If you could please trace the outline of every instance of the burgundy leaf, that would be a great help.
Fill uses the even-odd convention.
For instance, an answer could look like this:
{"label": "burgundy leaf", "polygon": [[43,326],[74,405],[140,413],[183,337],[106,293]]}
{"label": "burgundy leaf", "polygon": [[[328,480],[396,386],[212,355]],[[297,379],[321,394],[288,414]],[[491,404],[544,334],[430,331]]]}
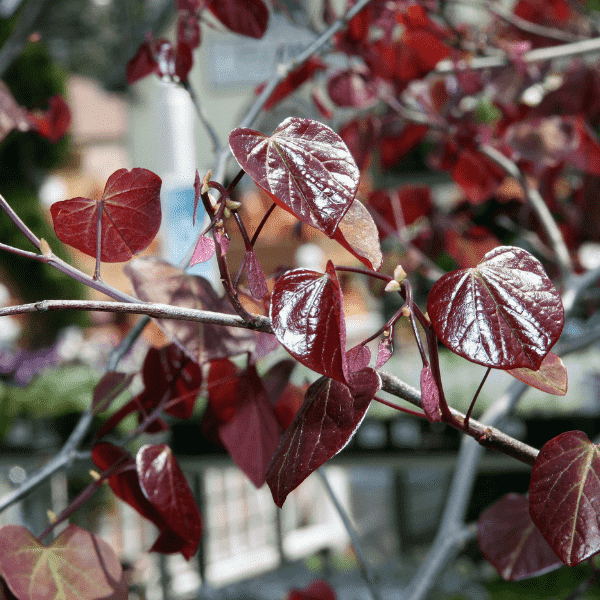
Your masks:
{"label": "burgundy leaf", "polygon": [[273,498],[277,506],[281,507],[289,493],[299,485],[315,470],[340,451],[349,441],[357,429],[365,415],[371,401],[381,386],[381,381],[377,373],[370,367],[358,373],[350,374],[350,388],[342,383],[323,376],[310,386],[306,393],[304,403],[291,424],[283,435],[267,469],[266,480],[271,490]]}
{"label": "burgundy leaf", "polygon": [[234,363],[227,359],[211,361],[209,369],[207,382],[208,400],[209,406],[219,422],[226,423],[233,417],[238,407],[240,395],[238,393],[240,382],[238,375],[238,368]]}
{"label": "burgundy leaf", "polygon": [[145,41],[140,46],[135,55],[127,62],[126,69],[126,77],[127,81],[130,85],[139,80],[153,73],[157,72],[158,68],[158,64],[154,56],[152,45],[149,41]]}
{"label": "burgundy leaf", "polygon": [[254,130],[239,128],[232,131],[229,138],[230,147],[239,164],[259,186],[269,193],[277,204],[304,222],[322,231],[331,238],[352,203],[358,188],[359,174],[358,169],[348,149],[340,137],[327,126],[313,120],[290,117],[280,124],[272,136],[268,137]]}
{"label": "burgundy leaf", "polygon": [[[188,560],[194,555],[198,547],[202,530],[202,520],[195,500],[183,473],[169,447],[164,444],[142,446],[136,455],[136,465],[141,488],[148,500],[156,509],[172,531],[184,540],[185,545],[178,550]],[[155,544],[154,551],[158,549]]]}
{"label": "burgundy leaf", "polygon": [[500,167],[499,167],[489,159],[470,149],[466,148],[460,150],[458,156],[451,169],[452,179],[460,186],[467,197],[473,204],[478,205],[489,199],[495,192],[504,179],[505,174]]}
{"label": "burgundy leaf", "polygon": [[[326,69],[326,65],[318,56],[312,56],[296,69],[290,72],[283,81],[278,84],[269,97],[264,106],[264,110],[269,110],[297,89],[307,81],[312,78],[315,73]],[[256,90],[257,95],[264,89],[265,84],[261,84]]]}
{"label": "burgundy leaf", "polygon": [[376,271],[380,269],[383,259],[377,226],[368,211],[359,200],[355,199],[340,222],[333,238],[369,268]]}
{"label": "burgundy leaf", "polygon": [[264,273],[261,265],[256,255],[253,250],[248,250],[245,255],[248,283],[252,297],[257,300],[260,300],[268,294],[268,290]]}
{"label": "burgundy leaf", "polygon": [[108,371],[102,378],[95,387],[93,392],[92,407],[93,414],[98,414],[108,409],[114,399],[120,395],[130,384],[134,376],[133,374],[128,374],[112,371]]}
{"label": "burgundy leaf", "polygon": [[529,512],[529,502],[527,496],[512,493],[505,496],[483,512],[478,520],[477,527],[477,535],[480,548],[484,556],[496,569],[502,578],[509,581],[517,581],[541,575],[562,566],[563,564],[544,538],[531,519]]}
{"label": "burgundy leaf", "polygon": [[548,442],[543,446],[537,458],[532,471],[529,489],[529,507],[531,518],[560,559],[569,566],[574,566],[600,551],[600,456],[597,446],[592,443],[582,431],[570,431],[559,435]]}
{"label": "burgundy leaf", "polygon": [[431,370],[431,367],[427,366],[422,368],[421,375],[421,385],[422,407],[428,420],[431,422],[441,421],[442,418],[439,401],[440,400],[438,387]]}
{"label": "burgundy leaf", "polygon": [[568,387],[568,380],[567,371],[563,364],[561,359],[556,354],[549,352],[544,359],[539,369],[534,371],[534,370],[524,368],[508,370],[507,372],[514,377],[533,387],[550,394],[562,396],[566,395]]}
{"label": "burgundy leaf", "polygon": [[378,369],[382,367],[391,357],[393,354],[393,334],[390,335],[383,338],[380,342],[378,347],[378,351],[375,368]]}
{"label": "burgundy leaf", "polygon": [[192,51],[200,45],[201,37],[199,24],[195,14],[186,11],[179,14],[177,25],[177,38],[178,44],[183,43],[187,44]]}
{"label": "burgundy leaf", "polygon": [[512,247],[500,247],[484,256],[484,260],[475,268],[461,270],[446,274],[433,286],[428,299],[428,312],[435,332],[442,342],[454,352],[474,362],[494,368],[511,369],[524,367],[535,370],[539,368],[546,354],[559,338],[564,322],[564,313],[560,296],[537,259],[523,249]]}
{"label": "burgundy leaf", "polygon": [[383,136],[379,143],[379,148],[381,164],[384,169],[389,169],[397,163],[409,153],[424,137],[428,131],[428,127],[419,124],[407,123],[398,134]]}
{"label": "burgundy leaf", "polygon": [[275,351],[279,347],[279,343],[277,339],[274,335],[262,332],[257,332],[256,337],[256,345],[251,357],[253,363],[254,363]]}
{"label": "burgundy leaf", "polygon": [[193,55],[191,47],[186,42],[179,42],[177,48],[174,60],[174,71],[168,75],[173,79],[173,73],[179,80],[183,82],[187,81],[189,73],[193,65]]}
{"label": "burgundy leaf", "polygon": [[348,371],[345,347],[346,332],[341,290],[333,264],[329,260],[325,274],[303,269],[296,269],[288,272],[278,279],[272,291],[270,313],[273,330],[278,340],[294,358],[314,371],[342,382],[347,380]]}
{"label": "burgundy leaf", "polygon": [[239,378],[238,396],[239,408],[228,422],[219,427],[219,437],[233,460],[250,479],[258,489],[264,484],[266,468],[277,446],[279,439],[279,426],[265,389],[258,375],[254,366],[250,366]]}
{"label": "burgundy leaf", "polygon": [[365,74],[351,69],[335,72],[328,78],[327,89],[330,98],[338,107],[364,109],[372,107],[378,100],[377,88],[366,78]]}
{"label": "burgundy leaf", "polygon": [[121,565],[114,551],[105,541],[71,523],[48,547],[42,545],[25,527],[18,525],[9,525],[0,529],[0,573],[13,594],[20,600],[96,600],[100,599],[127,600],[128,592]]}
{"label": "burgundy leaf", "polygon": [[262,378],[262,383],[267,393],[270,403],[275,406],[284,392],[293,371],[297,363],[293,360],[289,359],[284,359],[273,365]]}
{"label": "burgundy leaf", "polygon": [[221,23],[231,31],[238,34],[258,39],[262,38],[267,29],[269,17],[269,13],[268,9],[262,0],[214,0],[208,4],[208,8]]}
{"label": "burgundy leaf", "polygon": [[302,406],[308,385],[301,387],[288,383],[285,387],[282,394],[273,408],[275,415],[280,427],[281,431],[285,431],[293,421],[296,415]]}
{"label": "burgundy leaf", "polygon": [[337,600],[337,597],[332,587],[325,580],[315,580],[305,588],[301,589],[294,589],[290,590],[287,600]]}
{"label": "burgundy leaf", "polygon": [[147,248],[157,234],[161,221],[160,193],[161,179],[149,170],[134,167],[131,171],[120,169],[113,173],[107,181],[101,201],[80,197],[54,203],[51,207],[51,213],[56,234],[60,240],[92,257],[96,256],[97,244],[98,211],[101,211],[101,261],[106,262],[125,262]]}
{"label": "burgundy leaf", "polygon": [[380,122],[371,115],[362,119],[355,119],[349,122],[340,129],[340,136],[345,142],[358,166],[359,170],[364,170],[369,163],[373,150],[376,145],[379,136]]}
{"label": "burgundy leaf", "polygon": [[347,352],[347,359],[349,372],[352,373],[363,370],[364,368],[368,367],[371,357],[371,351],[367,346],[359,344]]}
{"label": "burgundy leaf", "polygon": [[[136,296],[144,301],[157,302],[195,309],[234,314],[224,298],[219,297],[208,280],[200,276],[192,276],[162,260],[155,257],[139,257],[129,264],[123,269],[131,281]],[[157,320],[162,329],[195,361],[201,364],[210,360],[232,356],[253,351],[255,342],[255,333],[242,328],[228,328],[210,324],[164,319]]]}
{"label": "burgundy leaf", "polygon": [[215,243],[213,239],[203,235],[199,237],[190,262],[191,266],[208,261],[215,254]]}
{"label": "burgundy leaf", "polygon": [[101,442],[94,445],[92,449],[92,459],[97,468],[101,471],[105,471],[118,463],[119,469],[115,474],[109,477],[108,482],[114,494],[133,508],[141,515],[155,524],[159,530],[167,530],[168,528],[163,518],[145,496],[141,488],[133,457],[126,451],[120,447],[107,442]]}

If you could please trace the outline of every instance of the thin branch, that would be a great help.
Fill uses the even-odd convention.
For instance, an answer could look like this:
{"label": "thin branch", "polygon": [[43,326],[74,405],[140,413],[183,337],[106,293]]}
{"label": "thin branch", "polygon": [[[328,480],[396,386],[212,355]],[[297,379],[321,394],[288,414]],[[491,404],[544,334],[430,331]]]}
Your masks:
{"label": "thin branch", "polygon": [[216,157],[222,150],[222,145],[216,132],[205,113],[200,103],[194,88],[189,81],[180,83],[189,95],[201,123],[211,140],[213,153]]}
{"label": "thin branch", "polygon": [[359,537],[349,517],[344,508],[339,501],[325,473],[324,469],[321,467],[315,471],[321,479],[328,494],[337,512],[340,517],[349,536],[357,558],[363,577],[369,588],[371,595],[374,600],[379,600],[380,596],[378,592],[372,575],[371,568],[363,553]]}
{"label": "thin branch", "polygon": [[483,144],[479,148],[479,150],[501,168],[510,176],[516,179],[521,186],[527,200],[538,216],[555,252],[557,261],[564,281],[573,271],[573,268],[569,252],[561,232],[556,223],[539,191],[535,188],[529,185],[526,177],[521,171],[515,163],[500,152],[491,146]]}
{"label": "thin branch", "polygon": [[0,193],[0,206],[15,225],[30,241],[39,251],[40,248],[40,240],[29,228],[16,213],[2,195]]}
{"label": "thin branch", "polygon": [[[521,58],[525,63],[530,63],[570,57],[595,52],[600,52],[600,37],[557,46],[540,48],[532,50],[523,54]],[[508,56],[502,55],[497,56],[479,57],[465,60],[455,61],[447,59],[440,61],[435,68],[435,72],[439,74],[446,74],[458,72],[462,70],[481,69],[496,68],[509,65],[511,60]]]}
{"label": "thin branch", "polygon": [[251,320],[247,321],[236,315],[205,311],[157,303],[124,302],[71,300],[45,300],[33,303],[8,307],[0,309],[0,317],[18,314],[63,310],[77,310],[141,314],[156,318],[193,321],[233,327],[240,327],[268,333],[272,333],[270,321],[267,317],[256,315],[251,315]]}

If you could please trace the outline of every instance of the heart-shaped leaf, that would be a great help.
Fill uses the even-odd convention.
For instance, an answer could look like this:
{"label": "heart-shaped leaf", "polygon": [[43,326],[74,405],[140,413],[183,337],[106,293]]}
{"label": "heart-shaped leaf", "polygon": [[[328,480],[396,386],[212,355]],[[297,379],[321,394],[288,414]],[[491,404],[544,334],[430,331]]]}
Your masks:
{"label": "heart-shaped leaf", "polygon": [[[136,296],[144,301],[164,303],[189,308],[234,314],[225,300],[217,295],[208,280],[200,276],[192,276],[162,260],[155,257],[138,257],[123,269],[131,281]],[[159,319],[158,322],[167,335],[174,341],[195,361],[201,364],[212,359],[227,357],[253,351],[255,343],[255,333],[242,328],[228,328],[210,324],[164,319]]]}
{"label": "heart-shaped leaf", "polygon": [[439,390],[431,370],[431,367],[427,366],[422,369],[420,378],[421,384],[422,407],[428,420],[431,422],[441,421],[442,417],[440,407],[440,402]]}
{"label": "heart-shaped leaf", "polygon": [[529,505],[531,518],[550,545],[564,563],[570,566],[575,566],[587,558],[600,551],[600,454],[597,446],[592,443],[582,431],[568,431],[554,438],[543,446],[537,458],[532,471],[529,490]]}
{"label": "heart-shaped leaf", "polygon": [[369,268],[376,271],[380,269],[383,259],[377,226],[370,214],[361,202],[355,199],[349,209],[341,220],[333,238]]}
{"label": "heart-shaped leaf", "polygon": [[20,600],[125,600],[128,596],[127,586],[124,580],[121,565],[115,553],[107,543],[76,525],[71,524],[47,547],[42,545],[25,527],[17,525],[9,525],[0,529],[0,573],[13,594]]}
{"label": "heart-shaped leaf", "polygon": [[345,347],[346,337],[345,322],[343,312],[341,290],[333,264],[329,260],[325,274],[305,269],[296,269],[288,272],[278,279],[272,291],[270,313],[273,330],[278,340],[294,358],[314,371],[342,382],[346,382],[348,370]]}
{"label": "heart-shaped leaf", "polygon": [[549,352],[544,359],[539,369],[535,371],[530,369],[523,368],[508,370],[507,372],[514,377],[533,387],[550,394],[562,396],[566,395],[568,388],[568,380],[567,371],[561,359],[554,352]]}
{"label": "heart-shaped leaf", "polygon": [[231,31],[238,34],[258,39],[262,38],[267,29],[269,17],[269,12],[267,7],[262,0],[214,0],[208,3],[208,8],[221,23]]}
{"label": "heart-shaped leaf", "polygon": [[382,385],[377,372],[369,367],[358,373],[353,373],[350,377],[350,387],[327,377],[322,377],[312,384],[307,391],[303,405],[288,428],[283,435],[267,469],[266,480],[271,490],[273,498],[277,506],[281,507],[289,493],[299,485],[315,470],[340,451],[349,441],[357,429],[365,415],[372,399]]}
{"label": "heart-shaped leaf", "polygon": [[[143,445],[136,455],[136,464],[141,488],[145,496],[156,509],[172,531],[186,542],[185,546],[177,550],[188,560],[194,555],[198,547],[202,530],[202,521],[196,502],[183,473],[170,448],[165,444]],[[160,538],[156,541],[161,547],[164,541]],[[156,543],[153,550],[158,551]]]}
{"label": "heart-shaped leaf", "polygon": [[279,426],[275,416],[274,410],[269,398],[255,367],[251,365],[239,378],[239,386],[237,390],[239,407],[229,421],[219,427],[219,437],[233,460],[248,477],[257,488],[261,488],[265,481],[266,467],[276,448],[279,440]]}
{"label": "heart-shaped leaf", "polygon": [[563,564],[530,518],[528,498],[524,495],[512,493],[505,496],[482,513],[477,524],[477,535],[480,548],[484,556],[496,569],[502,578],[509,581],[518,581],[543,574],[563,566]]}
{"label": "heart-shaped leaf", "polygon": [[446,346],[456,353],[472,361],[492,368],[509,369],[521,368],[538,369],[547,353],[560,337],[564,322],[564,313],[560,295],[548,277],[539,261],[526,251],[515,247],[500,247],[485,255],[483,261],[474,268],[455,271],[444,276],[433,286],[428,299],[428,313],[436,334]]}
{"label": "heart-shaped leaf", "polygon": [[300,220],[322,231],[331,238],[339,223],[351,205],[358,189],[359,171],[347,147],[339,135],[325,125],[313,120],[290,117],[280,124],[271,137],[253,130],[242,128],[234,129],[229,136],[229,144],[234,155],[240,165],[256,183],[268,193],[278,205],[295,215]]}
{"label": "heart-shaped leaf", "polygon": [[371,351],[367,346],[359,344],[347,352],[347,359],[349,372],[356,372],[368,367],[371,357]]}
{"label": "heart-shaped leaf", "polygon": [[96,257],[97,249],[97,230],[100,210],[101,214],[101,261],[106,262],[125,262],[145,249],[152,241],[158,232],[161,221],[160,192],[161,179],[149,170],[139,168],[135,168],[130,171],[121,168],[111,175],[107,181],[101,201],[80,197],[54,203],[50,209],[56,234],[60,240],[92,257]]}
{"label": "heart-shaped leaf", "polygon": [[208,261],[215,254],[215,244],[214,240],[206,236],[200,236],[195,246],[190,263],[191,266]]}

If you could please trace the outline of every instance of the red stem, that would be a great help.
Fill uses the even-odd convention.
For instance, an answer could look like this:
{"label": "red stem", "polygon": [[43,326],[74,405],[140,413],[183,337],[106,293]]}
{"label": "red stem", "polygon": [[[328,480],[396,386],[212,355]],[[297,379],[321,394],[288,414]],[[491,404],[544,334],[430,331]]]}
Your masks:
{"label": "red stem", "polygon": [[402,407],[398,405],[383,399],[376,396],[372,399],[384,405],[394,409],[414,416],[421,417],[427,419],[426,415],[422,412],[416,411],[408,408]]}

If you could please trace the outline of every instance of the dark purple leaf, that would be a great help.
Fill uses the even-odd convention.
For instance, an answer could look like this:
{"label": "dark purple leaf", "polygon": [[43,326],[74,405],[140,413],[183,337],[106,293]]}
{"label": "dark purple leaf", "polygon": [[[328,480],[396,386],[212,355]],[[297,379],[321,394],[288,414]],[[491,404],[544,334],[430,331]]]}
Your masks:
{"label": "dark purple leaf", "polygon": [[443,276],[432,288],[428,301],[428,313],[437,337],[454,352],[472,361],[489,367],[505,369],[521,368],[538,369],[547,353],[559,338],[564,322],[564,313],[560,296],[537,259],[523,249],[512,247],[500,247],[484,256],[484,260],[475,268],[459,270]]}
{"label": "dark purple leaf", "polygon": [[279,426],[275,416],[272,404],[254,366],[250,366],[239,378],[239,385],[237,391],[239,407],[229,421],[219,427],[219,437],[233,460],[250,479],[258,489],[264,484],[265,480],[266,467],[276,448],[279,440]]}
{"label": "dark purple leaf", "polygon": [[505,496],[483,512],[478,520],[477,535],[480,548],[484,556],[496,569],[502,578],[509,581],[518,581],[543,574],[563,566],[563,564],[530,518],[528,498],[524,495],[512,493]]}
{"label": "dark purple leaf", "polygon": [[158,68],[158,64],[154,56],[153,47],[153,43],[147,40],[141,44],[135,55],[127,62],[126,69],[126,77],[127,81],[130,85],[139,80],[153,73],[157,72]]}
{"label": "dark purple leaf", "polygon": [[270,314],[273,330],[278,340],[294,358],[314,371],[342,382],[346,382],[348,371],[345,347],[346,332],[341,290],[333,264],[329,260],[325,274],[305,269],[296,269],[288,272],[278,279],[274,287],[271,298]]}
{"label": "dark purple leaf", "polygon": [[302,221],[322,231],[331,237],[352,203],[358,189],[359,171],[348,149],[340,137],[327,126],[313,120],[290,117],[280,124],[272,136],[268,137],[257,131],[239,128],[232,131],[229,138],[230,147],[239,164],[259,186],[269,193],[276,203]]}
{"label": "dark purple leaf", "polygon": [[552,548],[564,563],[570,566],[574,566],[600,551],[600,457],[597,446],[592,443],[582,431],[570,431],[559,435],[543,445],[532,470],[529,491],[529,511],[532,519]]}
{"label": "dark purple leaf", "polygon": [[561,359],[556,354],[549,352],[544,359],[539,369],[535,371],[530,369],[523,368],[508,370],[507,372],[514,377],[533,387],[550,394],[562,396],[566,395],[568,387],[568,382],[567,371]]}
{"label": "dark purple leaf", "polygon": [[246,267],[248,282],[252,297],[257,300],[260,300],[269,293],[264,273],[259,261],[253,250],[248,250],[245,257],[246,263]]}
{"label": "dark purple leaf", "polygon": [[[136,464],[140,485],[144,494],[148,500],[156,509],[172,531],[185,541],[185,545],[177,550],[188,560],[194,555],[198,547],[202,530],[202,521],[196,502],[183,473],[170,448],[164,444],[142,446],[136,455]],[[158,538],[157,542],[162,547],[163,541]],[[154,551],[158,549],[155,544]]]}
{"label": "dark purple leaf", "polygon": [[262,378],[262,382],[270,402],[273,405],[277,404],[287,385],[291,376],[293,370],[297,363],[290,359],[284,359],[273,365]]}
{"label": "dark purple leaf", "polygon": [[231,31],[238,34],[258,39],[262,38],[267,29],[269,17],[269,12],[267,7],[262,0],[214,0],[208,4],[208,8],[221,23]]}
{"label": "dark purple leaf", "polygon": [[[144,301],[164,303],[184,307],[230,314],[234,314],[224,298],[219,297],[208,280],[200,276],[192,276],[156,257],[139,257],[129,264],[123,269],[131,281],[136,296]],[[162,329],[195,361],[201,364],[210,360],[232,356],[253,351],[255,342],[255,334],[249,330],[194,322],[160,319],[158,321]]]}
{"label": "dark purple leaf", "polygon": [[135,168],[130,171],[126,169],[120,169],[113,173],[107,181],[101,201],[80,197],[54,203],[51,207],[51,213],[56,234],[60,240],[92,257],[96,257],[97,243],[98,211],[102,211],[101,261],[106,262],[125,262],[147,248],[157,234],[161,221],[160,193],[161,179],[154,173],[145,169]]}
{"label": "dark purple leaf", "polygon": [[439,390],[431,370],[431,367],[427,366],[422,369],[420,378],[421,384],[422,407],[428,420],[431,422],[441,421],[442,418],[439,401]]}
{"label": "dark purple leaf", "polygon": [[378,351],[375,368],[378,369],[382,367],[391,357],[393,354],[393,332],[389,336],[383,337],[385,338],[379,342]]}
{"label": "dark purple leaf", "polygon": [[367,368],[360,372],[351,374],[349,387],[342,383],[326,377],[322,377],[312,384],[307,391],[303,405],[282,437],[268,467],[266,480],[271,490],[275,502],[280,508],[289,493],[294,489],[315,470],[340,451],[349,441],[357,429],[365,415],[371,401],[381,386],[381,381],[377,373],[371,368]]}

